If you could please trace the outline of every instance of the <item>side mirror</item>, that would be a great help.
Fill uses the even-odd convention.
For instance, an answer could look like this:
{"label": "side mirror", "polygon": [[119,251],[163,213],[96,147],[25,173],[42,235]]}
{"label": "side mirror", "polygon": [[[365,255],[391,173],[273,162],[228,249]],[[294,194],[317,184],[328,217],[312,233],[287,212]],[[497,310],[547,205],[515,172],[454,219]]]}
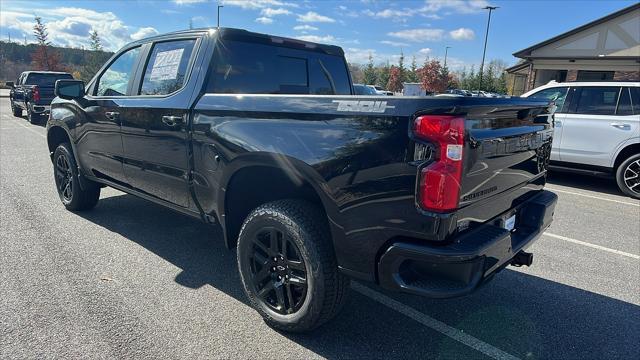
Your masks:
{"label": "side mirror", "polygon": [[85,93],[84,82],[80,80],[61,79],[56,81],[55,86],[55,95],[63,99],[69,99],[67,100],[77,99],[83,97]]}
{"label": "side mirror", "polygon": [[15,88],[15,85],[13,81],[7,81],[5,84],[6,86],[11,88]]}

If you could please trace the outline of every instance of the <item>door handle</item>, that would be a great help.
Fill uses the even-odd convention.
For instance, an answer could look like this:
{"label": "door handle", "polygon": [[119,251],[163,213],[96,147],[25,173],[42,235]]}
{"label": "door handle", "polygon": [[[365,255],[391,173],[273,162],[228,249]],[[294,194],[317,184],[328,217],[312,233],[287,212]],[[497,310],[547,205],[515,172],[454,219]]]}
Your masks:
{"label": "door handle", "polygon": [[630,124],[618,123],[611,123],[610,125],[616,128],[623,130],[630,130],[631,128]]}
{"label": "door handle", "polygon": [[119,112],[105,112],[105,117],[110,120],[115,121],[119,118]]}
{"label": "door handle", "polygon": [[562,120],[555,120],[554,123],[554,127],[562,127]]}
{"label": "door handle", "polygon": [[162,122],[168,126],[173,127],[182,123],[183,119],[183,117],[181,116],[162,116]]}

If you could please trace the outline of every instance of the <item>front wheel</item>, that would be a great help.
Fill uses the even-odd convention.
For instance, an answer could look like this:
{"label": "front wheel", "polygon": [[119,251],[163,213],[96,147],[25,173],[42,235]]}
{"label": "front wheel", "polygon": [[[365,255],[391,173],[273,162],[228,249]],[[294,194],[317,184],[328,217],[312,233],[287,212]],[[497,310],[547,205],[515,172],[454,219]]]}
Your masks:
{"label": "front wheel", "polygon": [[618,186],[623,193],[636,199],[640,199],[640,154],[635,154],[624,160],[616,170],[616,178]]}
{"label": "front wheel", "polygon": [[100,194],[100,185],[87,181],[84,189],[80,186],[78,169],[73,154],[70,143],[62,143],[56,149],[54,153],[54,173],[56,188],[63,204],[68,210],[75,211],[89,210],[97,204]]}
{"label": "front wheel", "polygon": [[13,101],[11,101],[11,107],[12,113],[14,117],[21,117],[22,115],[22,109],[16,106],[15,105]]}
{"label": "front wheel", "polygon": [[252,211],[245,221],[240,232],[238,243],[238,265],[244,289],[251,304],[262,316],[269,325],[278,329],[293,332],[300,332],[312,330],[334,317],[339,311],[343,303],[349,280],[339,272],[332,245],[327,219],[318,207],[308,202],[297,200],[281,200],[265,204]]}

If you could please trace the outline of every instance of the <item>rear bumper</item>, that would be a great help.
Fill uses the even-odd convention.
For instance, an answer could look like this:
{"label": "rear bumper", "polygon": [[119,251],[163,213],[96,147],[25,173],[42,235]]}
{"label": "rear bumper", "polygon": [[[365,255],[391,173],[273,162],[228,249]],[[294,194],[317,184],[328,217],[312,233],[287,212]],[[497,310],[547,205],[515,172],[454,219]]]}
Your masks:
{"label": "rear bumper", "polygon": [[41,115],[48,115],[50,111],[50,105],[45,105],[31,104],[31,109],[32,113],[38,114]]}
{"label": "rear bumper", "polygon": [[[533,243],[552,222],[557,195],[547,190],[540,193],[491,221],[464,233],[445,246],[430,246],[401,242],[392,244],[381,256],[378,265],[378,280],[383,288],[436,298],[454,297],[464,295],[473,291],[509,264],[516,255]],[[511,231],[502,228],[505,218],[516,214],[515,230]]]}

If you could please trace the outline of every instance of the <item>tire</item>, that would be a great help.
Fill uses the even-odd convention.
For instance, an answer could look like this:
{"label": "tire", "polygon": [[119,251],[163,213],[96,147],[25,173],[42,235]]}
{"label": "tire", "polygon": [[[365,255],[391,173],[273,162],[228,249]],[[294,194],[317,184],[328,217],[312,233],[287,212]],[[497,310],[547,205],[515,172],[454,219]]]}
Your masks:
{"label": "tire", "polygon": [[12,113],[14,117],[22,117],[22,109],[14,105],[13,101],[11,101],[11,107]]}
{"label": "tire", "polygon": [[[265,204],[253,210],[244,222],[241,229],[238,242],[238,265],[244,290],[251,304],[264,319],[267,324],[277,329],[290,332],[303,332],[312,330],[333,318],[340,310],[344,302],[350,279],[339,272],[331,240],[327,219],[319,208],[311,203],[299,200],[280,200]],[[285,245],[287,250],[282,250]]]}
{"label": "tire", "polygon": [[26,104],[27,110],[26,109],[27,115],[27,119],[30,124],[35,124],[39,118],[39,115],[35,114],[31,111],[31,105],[28,103]]}
{"label": "tire", "polygon": [[616,170],[616,179],[618,186],[623,193],[636,199],[640,199],[640,154],[636,154],[629,157],[620,164]]}
{"label": "tire", "polygon": [[79,183],[79,177],[78,170],[70,143],[62,143],[55,149],[53,164],[56,189],[61,200],[66,209],[72,211],[80,211],[92,209],[97,204],[100,194],[100,186],[94,182],[86,181],[86,185],[83,190]]}

